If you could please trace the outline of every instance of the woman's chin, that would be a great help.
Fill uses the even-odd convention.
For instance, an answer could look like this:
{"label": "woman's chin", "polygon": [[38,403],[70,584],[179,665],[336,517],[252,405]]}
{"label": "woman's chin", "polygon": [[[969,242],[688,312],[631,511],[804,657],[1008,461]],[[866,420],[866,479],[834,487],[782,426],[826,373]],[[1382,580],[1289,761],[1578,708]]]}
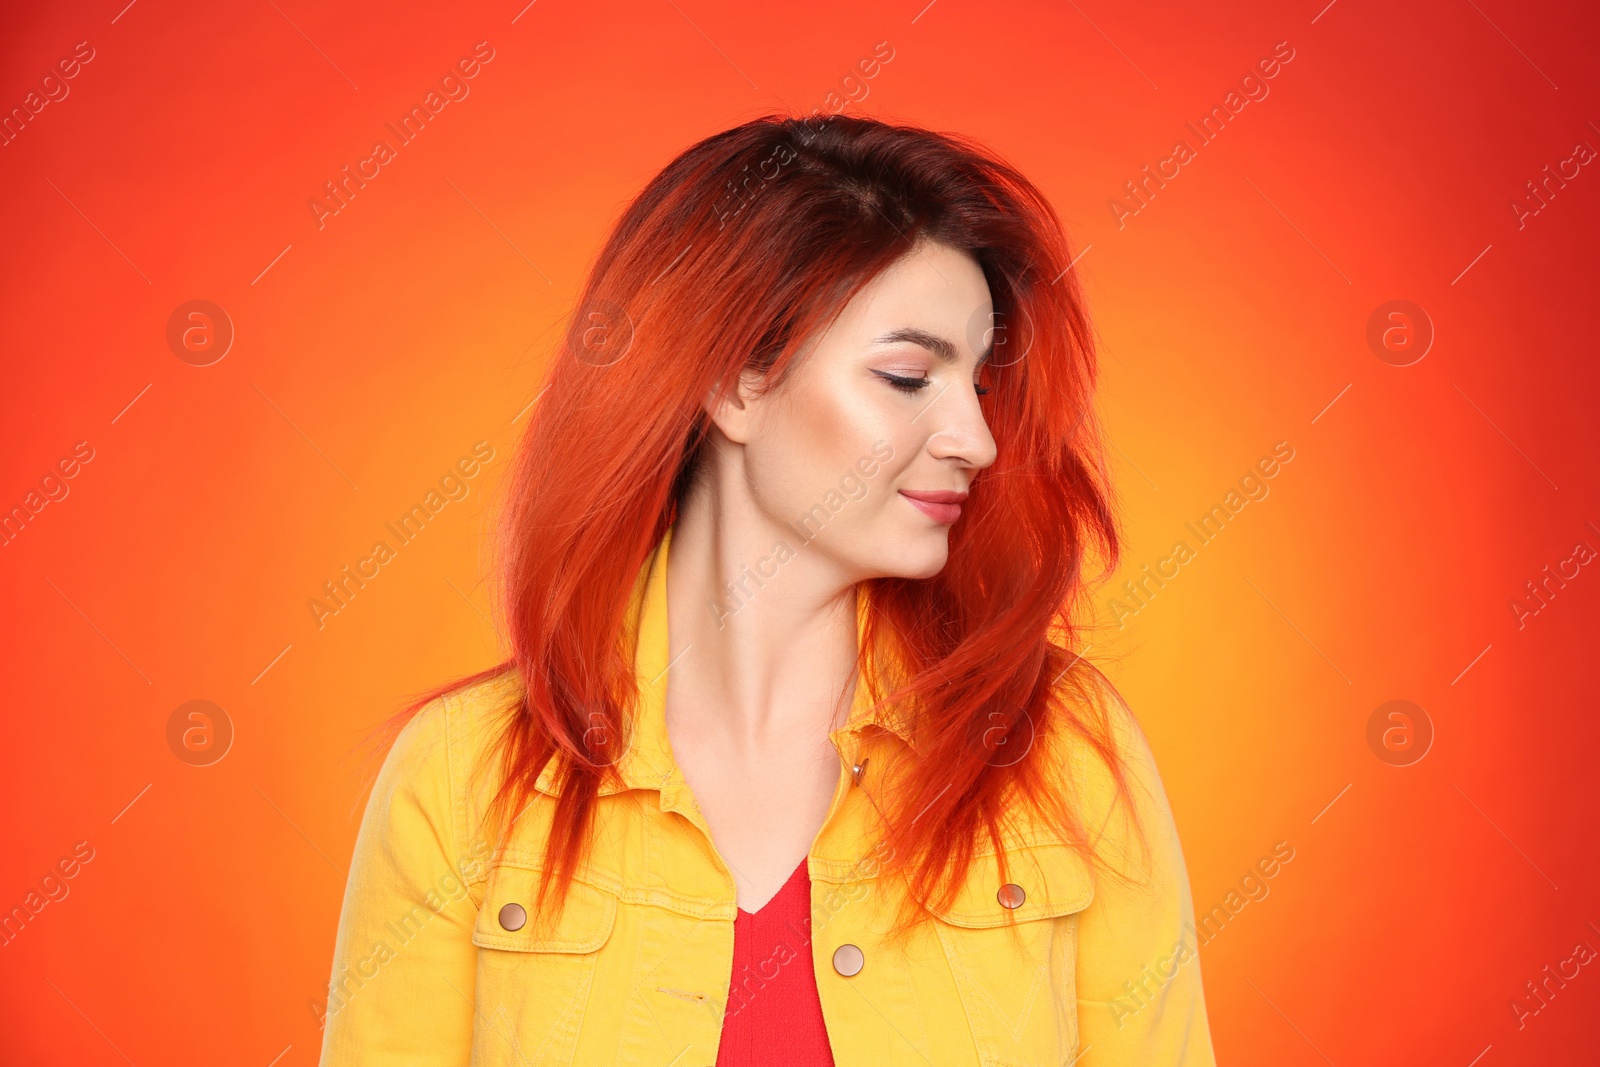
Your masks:
{"label": "woman's chin", "polygon": [[940,573],[947,564],[949,556],[947,534],[945,528],[905,538],[890,558],[885,560],[886,575],[909,579],[924,579],[933,577]]}

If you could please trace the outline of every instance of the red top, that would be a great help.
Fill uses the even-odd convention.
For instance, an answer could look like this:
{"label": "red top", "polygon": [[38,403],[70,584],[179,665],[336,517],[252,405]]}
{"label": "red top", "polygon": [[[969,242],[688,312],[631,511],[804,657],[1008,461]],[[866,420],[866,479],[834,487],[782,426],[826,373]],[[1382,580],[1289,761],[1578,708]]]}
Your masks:
{"label": "red top", "polygon": [[806,859],[802,861],[778,893],[754,914],[738,908],[734,926],[734,955],[728,1003],[715,1067],[834,1067],[816,983],[811,948],[810,884]]}

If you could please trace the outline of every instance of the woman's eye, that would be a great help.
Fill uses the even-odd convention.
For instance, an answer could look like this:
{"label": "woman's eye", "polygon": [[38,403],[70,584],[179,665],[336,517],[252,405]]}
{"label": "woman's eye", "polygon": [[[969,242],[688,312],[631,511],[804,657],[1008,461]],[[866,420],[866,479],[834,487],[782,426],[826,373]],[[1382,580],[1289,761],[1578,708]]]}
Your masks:
{"label": "woman's eye", "polygon": [[985,395],[990,391],[989,388],[975,382],[974,385],[976,393],[980,396]]}
{"label": "woman's eye", "polygon": [[931,383],[931,379],[925,377],[916,378],[893,374],[888,372],[873,371],[895,388],[908,394],[917,392]]}

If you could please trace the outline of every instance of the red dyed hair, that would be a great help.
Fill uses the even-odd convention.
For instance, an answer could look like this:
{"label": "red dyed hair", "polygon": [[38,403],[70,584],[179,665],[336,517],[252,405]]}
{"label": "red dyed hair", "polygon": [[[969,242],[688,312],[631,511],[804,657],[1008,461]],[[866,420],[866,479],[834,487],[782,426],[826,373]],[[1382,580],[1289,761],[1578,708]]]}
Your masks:
{"label": "red dyed hair", "polygon": [[[599,785],[614,769],[616,752],[590,750],[591,738],[622,738],[637,697],[634,654],[623,634],[637,574],[676,515],[712,425],[702,399],[754,369],[770,389],[781,386],[799,351],[871,279],[925,238],[967,251],[981,264],[995,305],[994,354],[984,368],[982,409],[998,448],[997,460],[974,479],[942,573],[925,580],[874,578],[859,677],[879,701],[909,701],[931,746],[888,809],[883,877],[904,874],[913,900],[950,902],[984,833],[1000,849],[1001,827],[1016,797],[1033,803],[1094,861],[1074,812],[1035,738],[1071,731],[1097,749],[1126,797],[1124,769],[1086,666],[1073,654],[1090,548],[1114,570],[1120,547],[1091,397],[1096,375],[1091,333],[1060,221],[1038,188],[970,138],[850,116],[805,120],[769,115],[708,137],[675,157],[625,209],[590,273],[517,452],[499,545],[501,591],[511,654],[506,662],[423,696],[386,724],[390,737],[430,700],[453,690],[515,669],[524,695],[498,741],[503,781],[490,811],[505,834],[551,758],[564,784],[553,815],[539,907],[550,890],[558,909],[585,849]],[[880,646],[894,666],[892,684],[880,688],[866,656]],[[913,903],[897,931],[921,918]]]}

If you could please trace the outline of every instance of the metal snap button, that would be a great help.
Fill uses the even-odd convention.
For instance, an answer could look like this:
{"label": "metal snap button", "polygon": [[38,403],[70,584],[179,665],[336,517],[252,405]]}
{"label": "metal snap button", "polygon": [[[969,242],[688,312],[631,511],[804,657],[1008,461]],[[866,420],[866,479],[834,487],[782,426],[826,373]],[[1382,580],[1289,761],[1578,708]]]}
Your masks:
{"label": "metal snap button", "polygon": [[498,915],[500,925],[507,931],[516,931],[521,929],[527,921],[527,914],[522,905],[515,903],[508,903],[501,908]]}
{"label": "metal snap button", "polygon": [[1022,887],[1014,883],[1007,883],[1001,887],[997,894],[997,899],[1002,906],[1008,909],[1014,909],[1019,907],[1024,903],[1026,895]]}
{"label": "metal snap button", "polygon": [[838,947],[833,954],[832,961],[836,972],[845,977],[853,977],[863,969],[865,960],[863,951],[856,945],[847,943]]}
{"label": "metal snap button", "polygon": [[865,757],[857,764],[853,765],[851,771],[853,784],[860,786],[861,780],[865,773],[871,757]]}

